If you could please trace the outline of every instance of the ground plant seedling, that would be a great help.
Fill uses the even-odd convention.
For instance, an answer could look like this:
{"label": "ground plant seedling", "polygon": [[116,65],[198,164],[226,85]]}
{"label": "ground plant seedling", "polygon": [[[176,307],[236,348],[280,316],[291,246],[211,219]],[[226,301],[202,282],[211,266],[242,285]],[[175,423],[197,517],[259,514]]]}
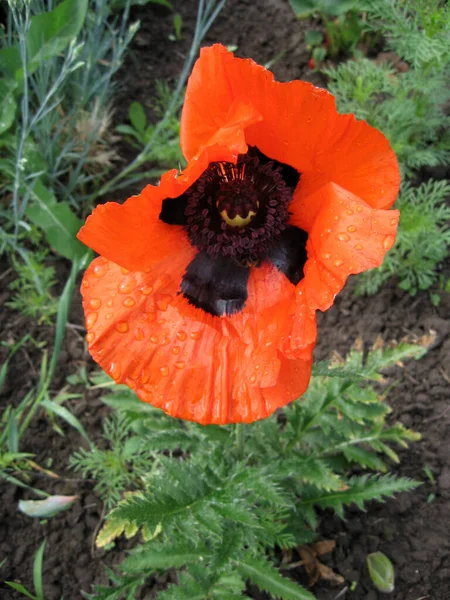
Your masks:
{"label": "ground plant seedling", "polygon": [[0,598],[120,600],[235,600],[239,598],[305,600],[447,599],[450,588],[447,523],[450,506],[449,400],[450,310],[450,139],[449,134],[450,10],[443,0],[380,0],[333,2],[326,0],[196,0],[7,0],[0,7],[0,586]]}

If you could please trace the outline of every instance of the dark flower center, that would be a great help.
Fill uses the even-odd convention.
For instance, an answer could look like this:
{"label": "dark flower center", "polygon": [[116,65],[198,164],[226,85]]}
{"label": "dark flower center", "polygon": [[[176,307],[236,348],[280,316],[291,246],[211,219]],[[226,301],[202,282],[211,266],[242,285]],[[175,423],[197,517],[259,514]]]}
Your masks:
{"label": "dark flower center", "polygon": [[247,284],[250,267],[257,266],[264,260],[270,260],[295,285],[303,276],[303,266],[306,260],[306,247],[307,234],[298,228],[288,225],[289,213],[288,207],[300,177],[299,173],[291,167],[268,158],[256,148],[250,147],[247,154],[239,156],[236,164],[228,162],[213,162],[186,192],[177,198],[169,198],[163,201],[160,219],[169,224],[183,225],[192,244],[200,251],[188,267],[181,284],[182,292],[192,304],[214,315],[232,314],[242,309],[247,298]]}
{"label": "dark flower center", "polygon": [[215,259],[220,255],[227,257],[244,266],[255,264],[259,262],[278,238],[281,232],[285,229],[289,214],[288,207],[293,191],[283,180],[280,168],[270,161],[263,164],[257,156],[247,155],[239,155],[237,164],[225,162],[211,163],[202,175],[186,193],[187,199],[185,214],[187,221],[186,228],[191,243]]}

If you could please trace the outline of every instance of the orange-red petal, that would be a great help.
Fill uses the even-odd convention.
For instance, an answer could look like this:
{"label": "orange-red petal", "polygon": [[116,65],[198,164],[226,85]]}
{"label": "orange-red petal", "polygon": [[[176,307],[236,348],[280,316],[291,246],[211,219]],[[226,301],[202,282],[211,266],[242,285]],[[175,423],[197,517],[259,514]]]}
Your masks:
{"label": "orange-red petal", "polygon": [[395,243],[396,231],[399,219],[399,211],[375,209],[354,194],[335,184],[327,184],[313,194],[308,201],[320,206],[320,211],[314,221],[307,244],[308,258],[305,267],[305,278],[297,285],[297,301],[299,310],[325,310],[330,307],[336,294],[341,290],[350,274],[355,274],[380,265],[386,253]]}
{"label": "orange-red petal", "polygon": [[399,189],[400,177],[397,161],[388,141],[379,131],[350,115],[338,115],[333,96],[324,90],[302,81],[283,83],[276,82],[271,72],[249,59],[237,59],[220,44],[203,49],[188,83],[181,125],[181,141],[184,154],[189,160],[206,146],[228,120],[230,107],[242,104],[261,118],[250,125],[243,122],[247,144],[256,146],[269,157],[294,167],[302,174],[296,196],[296,208],[302,206],[303,228],[308,231],[316,214],[315,208],[310,206],[309,195],[327,183],[333,182],[347,189],[375,208],[389,208],[395,200]]}
{"label": "orange-red petal", "polygon": [[[279,407],[295,399],[305,391],[309,381],[311,366],[312,344],[302,349],[302,357],[287,362],[280,348],[280,341],[288,336],[295,308],[295,288],[291,284],[285,285],[281,276],[270,263],[254,270],[249,280],[249,303],[239,315],[217,318],[189,305],[185,298],[177,293],[183,270],[182,261],[172,269],[155,267],[148,273],[126,271],[115,264],[100,257],[86,271],[82,287],[89,346],[93,358],[117,381],[133,388],[141,399],[161,408],[172,416],[204,423],[249,422],[266,417]],[[271,299],[260,293],[264,280],[273,284]],[[257,305],[262,312],[254,311]]]}

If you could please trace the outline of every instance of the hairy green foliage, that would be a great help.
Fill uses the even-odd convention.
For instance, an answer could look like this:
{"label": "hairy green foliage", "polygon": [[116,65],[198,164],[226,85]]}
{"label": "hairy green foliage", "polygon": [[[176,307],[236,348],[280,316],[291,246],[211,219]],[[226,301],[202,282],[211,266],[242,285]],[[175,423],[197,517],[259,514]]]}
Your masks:
{"label": "hairy green foliage", "polygon": [[[369,381],[385,384],[380,371],[404,359],[421,355],[424,349],[405,344],[390,348],[375,348],[365,356],[355,349],[339,364],[321,363],[303,400],[286,407],[282,424],[274,417],[241,427],[238,436],[244,435],[244,453],[237,439],[236,427],[201,426],[168,418],[160,411],[139,401],[130,390],[117,386],[107,397],[107,403],[126,415],[129,425],[150,453],[146,473],[141,473],[142,488],[124,496],[110,514],[97,542],[101,546],[107,545],[124,532],[129,537],[141,533],[144,542],[137,544],[119,568],[120,576],[111,574],[114,587],[98,587],[91,599],[127,598],[153,574],[170,569],[178,569],[178,585],[173,584],[157,596],[162,600],[242,598],[247,579],[277,599],[313,600],[313,595],[283,575],[274,557],[275,548],[291,548],[314,540],[314,530],[320,519],[317,509],[332,508],[342,517],[346,506],[354,504],[362,509],[367,501],[380,500],[415,487],[416,482],[387,474],[389,460],[399,461],[392,444],[405,445],[419,436],[399,424],[386,424],[386,417],[390,410],[379,391]],[[355,474],[355,470],[371,469],[379,474]]]}
{"label": "hairy green foliage", "polygon": [[413,295],[419,290],[427,290],[439,280],[439,273],[437,267],[447,256],[450,246],[450,208],[446,201],[450,196],[450,184],[445,181],[430,180],[415,188],[407,184],[403,186],[396,205],[401,214],[400,226],[398,231],[396,244],[386,257],[380,268],[371,270],[358,277],[356,292],[360,294],[376,292],[390,276],[395,275],[399,280],[399,286]]}
{"label": "hairy green foliage", "polygon": [[71,467],[82,473],[84,477],[91,477],[97,480],[96,490],[108,508],[119,501],[122,492],[140,486],[140,478],[146,474],[148,467],[148,463],[152,455],[151,449],[147,448],[144,439],[134,436],[128,418],[123,415],[117,413],[106,419],[103,428],[103,438],[107,443],[108,449],[101,449],[91,444],[88,448],[82,448],[70,457],[70,463]]}
{"label": "hairy green foliage", "polygon": [[[448,82],[450,78],[450,8],[438,0],[371,0],[368,5],[368,25],[375,31],[382,32],[387,48],[403,61],[403,69],[399,70],[388,62],[380,63],[366,59],[350,61],[325,71],[329,78],[329,88],[336,98],[340,112],[351,112],[383,132],[388,138],[399,160],[404,177],[410,178],[418,168],[448,164],[450,160],[450,118],[446,110],[450,96]],[[450,189],[446,183],[432,181],[415,189],[404,185],[396,206],[402,211],[396,244],[388,254],[382,266],[359,277],[357,293],[375,293],[391,275],[397,275],[400,287],[413,295],[419,290],[428,289],[437,281],[439,264],[447,255],[450,242],[448,224],[449,212],[445,205]]]}
{"label": "hairy green foliage", "polygon": [[52,289],[56,283],[55,268],[46,264],[48,253],[45,249],[28,254],[28,261],[24,262],[17,258],[12,257],[12,265],[17,277],[9,285],[9,289],[14,293],[12,297],[5,305],[12,309],[19,311],[25,316],[34,319],[41,324],[51,324],[58,307],[58,300],[52,295]]}

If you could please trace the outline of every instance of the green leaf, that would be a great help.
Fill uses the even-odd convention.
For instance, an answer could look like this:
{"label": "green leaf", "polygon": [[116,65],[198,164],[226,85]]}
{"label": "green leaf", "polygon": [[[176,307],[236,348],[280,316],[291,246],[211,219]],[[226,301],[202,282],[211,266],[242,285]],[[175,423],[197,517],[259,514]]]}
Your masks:
{"label": "green leaf", "polygon": [[297,18],[301,19],[305,18],[319,9],[319,2],[316,0],[288,0]]}
{"label": "green leaf", "polygon": [[142,105],[140,102],[135,101],[130,105],[128,113],[129,118],[134,128],[141,134],[143,134],[145,130],[147,122],[146,114]]}
{"label": "green leaf", "polygon": [[7,427],[8,433],[8,451],[12,454],[17,454],[19,449],[19,437],[16,418],[15,412],[11,412],[8,423]]}
{"label": "green leaf", "polygon": [[17,83],[15,80],[2,78],[0,81],[0,135],[10,128],[14,121],[17,105],[14,96],[14,92],[17,87]]}
{"label": "green leaf", "polygon": [[59,202],[58,203],[55,197],[43,184],[41,180],[37,180],[34,185],[32,192],[32,197],[35,202],[30,202],[26,210],[27,217],[36,225],[44,231],[48,242],[56,252],[62,256],[71,260],[80,259],[87,253],[86,248],[81,242],[76,239],[76,235],[83,224],[81,220],[73,213],[68,204]]}
{"label": "green leaf", "polygon": [[270,563],[266,560],[249,557],[244,560],[236,561],[238,571],[242,576],[249,579],[262,590],[267,592],[275,598],[279,598],[283,600],[316,600],[314,596],[303,588],[287,578],[282,577],[278,570]]}
{"label": "green leaf", "polygon": [[66,408],[47,398],[42,401],[41,406],[60,417],[76,430],[88,441],[89,441],[88,435],[80,421]]}
{"label": "green leaf", "polygon": [[381,476],[368,476],[352,477],[348,483],[348,488],[340,492],[333,492],[318,494],[314,491],[309,494],[305,493],[300,503],[300,506],[317,505],[323,508],[333,508],[339,516],[343,517],[344,513],[344,506],[354,503],[363,510],[364,502],[371,500],[378,500],[380,501],[397,493],[413,489],[421,484],[407,478],[398,478],[390,474]]}
{"label": "green leaf", "polygon": [[[28,72],[31,73],[38,67],[40,63],[61,52],[68,44],[72,40],[76,38],[85,20],[89,0],[63,0],[53,11],[41,13],[33,17],[26,37]],[[21,81],[23,77],[23,68],[19,44],[0,50],[0,70],[7,70],[14,75],[17,81]]]}
{"label": "green leaf", "polygon": [[191,563],[199,563],[204,559],[207,549],[205,548],[194,547],[185,543],[179,542],[171,543],[165,542],[161,545],[152,544],[132,553],[129,557],[125,559],[120,568],[127,573],[135,574],[158,570],[166,570],[172,568],[179,568]]}
{"label": "green leaf", "polygon": [[42,577],[43,556],[44,554],[46,544],[46,540],[44,540],[38,550],[35,557],[33,565],[33,581],[36,594],[39,600],[44,600],[43,584]]}
{"label": "green leaf", "polygon": [[324,37],[322,32],[318,30],[308,30],[305,32],[304,39],[305,43],[310,46],[316,46],[320,45],[323,41]]}
{"label": "green leaf", "polygon": [[378,551],[367,556],[367,564],[369,573],[373,583],[382,593],[390,593],[394,591],[394,582],[395,578],[394,569],[392,563],[384,553]]}
{"label": "green leaf", "polygon": [[22,584],[14,582],[6,581],[5,582],[6,584],[15,590],[23,594],[27,597],[33,600],[40,600],[40,598],[36,597],[26,590],[26,589]]}

